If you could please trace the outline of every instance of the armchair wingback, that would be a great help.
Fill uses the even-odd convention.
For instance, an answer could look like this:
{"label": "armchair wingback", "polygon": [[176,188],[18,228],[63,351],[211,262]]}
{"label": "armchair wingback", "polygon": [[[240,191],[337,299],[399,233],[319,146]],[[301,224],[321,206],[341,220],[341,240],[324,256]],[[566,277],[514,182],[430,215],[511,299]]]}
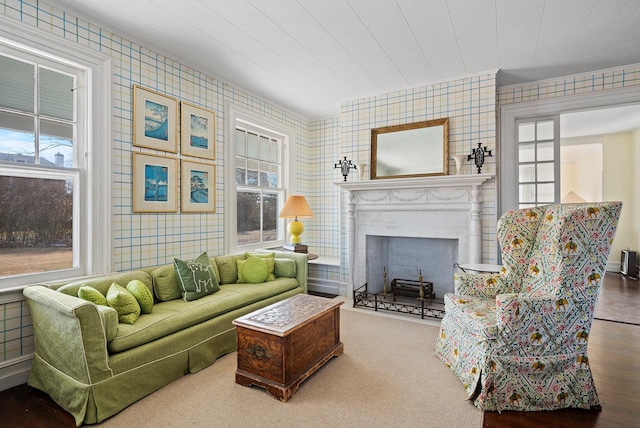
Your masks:
{"label": "armchair wingback", "polygon": [[500,274],[473,274],[457,273],[454,279],[455,293],[445,295],[445,313],[436,347],[436,354],[459,377],[475,405],[484,410],[520,410],[527,411],[550,410],[567,407],[584,408],[600,405],[592,377],[587,354],[587,345],[595,308],[622,205],[618,202],[557,204],[506,212],[499,220],[497,232],[502,255],[503,268]]}

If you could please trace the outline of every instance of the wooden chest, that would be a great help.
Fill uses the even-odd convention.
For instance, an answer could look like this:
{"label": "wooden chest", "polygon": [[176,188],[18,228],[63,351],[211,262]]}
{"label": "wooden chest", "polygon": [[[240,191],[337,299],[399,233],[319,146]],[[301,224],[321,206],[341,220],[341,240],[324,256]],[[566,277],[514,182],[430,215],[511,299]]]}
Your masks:
{"label": "wooden chest", "polygon": [[340,313],[339,306],[345,302],[303,294],[300,294],[241,317],[233,321],[237,328],[237,336],[238,348],[237,353],[238,367],[236,373],[236,383],[246,386],[256,385],[264,388],[274,396],[282,401],[286,401],[293,396],[302,382],[333,357],[343,353],[343,345],[340,341]]}

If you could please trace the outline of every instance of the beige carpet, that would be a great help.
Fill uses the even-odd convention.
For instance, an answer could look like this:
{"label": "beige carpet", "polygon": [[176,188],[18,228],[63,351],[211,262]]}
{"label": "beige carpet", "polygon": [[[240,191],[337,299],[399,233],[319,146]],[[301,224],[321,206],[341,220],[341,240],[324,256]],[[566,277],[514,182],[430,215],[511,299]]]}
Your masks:
{"label": "beige carpet", "polygon": [[341,307],[341,338],[345,348],[344,354],[331,360],[302,384],[294,396],[286,403],[276,400],[261,388],[235,385],[236,353],[230,354],[219,359],[211,366],[193,375],[187,375],[134,404],[100,425],[106,427],[380,427],[482,427],[483,413],[466,400],[463,386],[448,368],[432,354],[439,327],[421,321],[380,315],[364,309],[352,309],[346,304]]}

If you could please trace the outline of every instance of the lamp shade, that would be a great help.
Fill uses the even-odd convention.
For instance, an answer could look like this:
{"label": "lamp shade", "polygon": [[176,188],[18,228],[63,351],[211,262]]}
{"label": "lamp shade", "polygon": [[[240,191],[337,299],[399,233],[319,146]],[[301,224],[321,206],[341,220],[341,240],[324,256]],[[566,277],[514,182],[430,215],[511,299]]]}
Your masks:
{"label": "lamp shade", "polygon": [[284,206],[281,211],[279,215],[280,218],[312,218],[313,214],[304,196],[298,195],[290,195],[287,199]]}

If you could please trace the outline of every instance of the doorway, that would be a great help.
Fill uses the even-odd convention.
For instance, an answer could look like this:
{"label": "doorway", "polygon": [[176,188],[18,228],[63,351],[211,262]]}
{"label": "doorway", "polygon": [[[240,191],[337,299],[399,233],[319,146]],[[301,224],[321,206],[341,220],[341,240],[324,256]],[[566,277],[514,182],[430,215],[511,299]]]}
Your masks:
{"label": "doorway", "polygon": [[501,119],[499,201],[499,214],[519,207],[520,189],[512,183],[520,183],[518,143],[518,125],[524,122],[536,122],[538,118],[558,120],[559,128],[558,137],[555,142],[561,150],[555,161],[559,172],[554,179],[556,187],[554,202],[565,202],[621,200],[624,205],[607,270],[619,271],[619,256],[622,249],[638,249],[640,245],[640,175],[636,166],[640,160],[640,88],[602,94],[588,94],[505,106],[500,109]]}

